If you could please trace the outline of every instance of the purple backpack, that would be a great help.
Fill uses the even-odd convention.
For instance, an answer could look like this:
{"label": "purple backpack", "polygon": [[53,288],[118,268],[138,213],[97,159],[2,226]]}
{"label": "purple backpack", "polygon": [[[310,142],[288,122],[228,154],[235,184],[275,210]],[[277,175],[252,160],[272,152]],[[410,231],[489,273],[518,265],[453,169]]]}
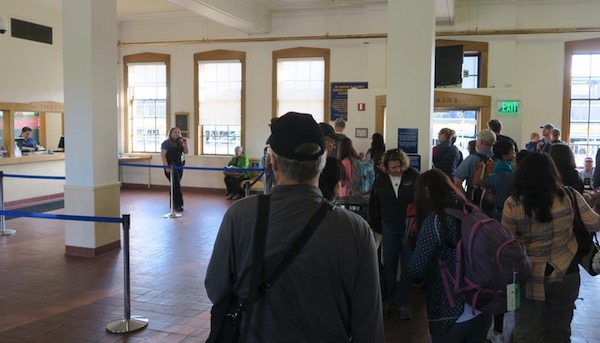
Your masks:
{"label": "purple backpack", "polygon": [[[446,208],[445,212],[461,221],[461,237],[456,246],[457,259],[454,274],[450,272],[443,261],[439,258],[440,271],[450,306],[455,307],[451,292],[458,294],[473,308],[488,314],[499,314],[507,312],[507,298],[506,289],[507,285],[516,282],[522,286],[531,277],[531,265],[525,250],[512,233],[505,228],[497,221],[489,217],[472,204],[465,204],[463,210]],[[453,290],[449,287],[448,280],[453,281]],[[460,278],[462,274],[464,282],[461,288]],[[464,266],[464,272],[460,271]]]}

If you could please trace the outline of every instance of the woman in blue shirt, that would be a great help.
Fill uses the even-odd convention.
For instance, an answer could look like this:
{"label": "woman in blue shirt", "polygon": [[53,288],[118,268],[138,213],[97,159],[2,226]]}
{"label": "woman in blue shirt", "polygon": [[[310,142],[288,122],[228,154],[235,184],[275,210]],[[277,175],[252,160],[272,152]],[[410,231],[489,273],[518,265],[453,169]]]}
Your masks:
{"label": "woman in blue shirt", "polygon": [[[188,150],[187,140],[181,137],[181,132],[179,128],[175,127],[170,129],[168,139],[163,142],[161,146],[161,156],[163,164],[165,176],[171,181],[171,166],[183,166],[185,161],[184,154],[188,154]],[[174,169],[173,186],[173,194],[171,194],[171,200],[173,207],[176,211],[183,211],[183,200],[180,183],[183,173],[183,169]]]}
{"label": "woman in blue shirt", "polygon": [[36,141],[32,136],[31,138],[32,130],[30,127],[26,126],[22,128],[21,136],[24,140],[22,145],[21,150],[26,152],[29,151],[34,151],[41,150],[42,148]]}

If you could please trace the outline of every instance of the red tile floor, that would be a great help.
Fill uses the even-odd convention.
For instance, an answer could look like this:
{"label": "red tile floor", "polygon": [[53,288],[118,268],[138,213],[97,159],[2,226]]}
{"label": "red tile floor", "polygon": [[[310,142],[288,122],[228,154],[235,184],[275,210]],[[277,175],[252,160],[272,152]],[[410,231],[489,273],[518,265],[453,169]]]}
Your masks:
{"label": "red tile floor", "polygon": [[[206,297],[203,281],[215,237],[223,214],[231,203],[220,193],[185,193],[185,211],[179,219],[164,219],[163,214],[169,213],[167,192],[160,190],[123,189],[121,199],[122,214],[131,214],[131,314],[147,317],[150,321],[147,328],[128,334],[110,334],[105,329],[107,324],[123,318],[123,250],[117,251],[93,259],[64,256],[64,222],[59,220],[24,218],[6,220],[6,227],[17,231],[16,235],[0,237],[0,343],[25,342],[129,342],[203,342],[208,334],[211,302]],[[600,302],[593,297],[600,293],[600,278],[586,276],[582,277],[582,288],[573,323],[573,342],[589,342],[600,343]],[[429,342],[423,296],[419,288],[414,289],[413,320],[403,322],[395,315],[385,321],[386,342],[407,342],[424,343]],[[508,332],[513,320],[509,313],[505,325]],[[62,209],[53,213],[63,213]]]}

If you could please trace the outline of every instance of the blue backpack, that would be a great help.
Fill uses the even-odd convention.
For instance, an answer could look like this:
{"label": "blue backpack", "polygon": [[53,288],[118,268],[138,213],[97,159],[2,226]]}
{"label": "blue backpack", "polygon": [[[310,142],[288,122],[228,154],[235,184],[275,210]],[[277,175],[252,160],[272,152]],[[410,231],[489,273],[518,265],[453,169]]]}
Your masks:
{"label": "blue backpack", "polygon": [[362,181],[361,184],[361,190],[363,194],[369,194],[373,186],[375,179],[375,170],[373,164],[373,160],[361,160],[360,164],[361,168]]}

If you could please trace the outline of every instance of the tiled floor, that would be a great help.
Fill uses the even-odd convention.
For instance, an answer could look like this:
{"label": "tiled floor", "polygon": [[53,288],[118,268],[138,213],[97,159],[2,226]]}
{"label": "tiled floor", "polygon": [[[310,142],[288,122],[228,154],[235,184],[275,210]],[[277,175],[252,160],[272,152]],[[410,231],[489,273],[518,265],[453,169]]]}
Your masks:
{"label": "tiled floor", "polygon": [[[136,342],[203,342],[208,333],[210,302],[206,297],[203,282],[205,271],[222,215],[230,204],[222,194],[186,193],[183,217],[176,219],[164,219],[163,214],[168,213],[168,197],[165,191],[123,189],[121,200],[122,213],[131,215],[131,314],[147,317],[150,321],[147,328],[128,334],[110,334],[104,329],[109,322],[122,319],[124,314],[122,250],[94,259],[68,257],[64,255],[64,221],[24,218],[7,220],[7,228],[17,230],[16,235],[0,237],[0,343],[25,342]],[[600,308],[594,296],[600,294],[600,278],[583,277],[581,295],[573,324],[573,342],[589,342],[600,343]],[[423,296],[419,289],[414,288],[413,321],[403,321],[393,316],[385,322],[387,342],[404,342],[427,343],[428,339]],[[508,315],[506,327],[512,326],[512,316]]]}

